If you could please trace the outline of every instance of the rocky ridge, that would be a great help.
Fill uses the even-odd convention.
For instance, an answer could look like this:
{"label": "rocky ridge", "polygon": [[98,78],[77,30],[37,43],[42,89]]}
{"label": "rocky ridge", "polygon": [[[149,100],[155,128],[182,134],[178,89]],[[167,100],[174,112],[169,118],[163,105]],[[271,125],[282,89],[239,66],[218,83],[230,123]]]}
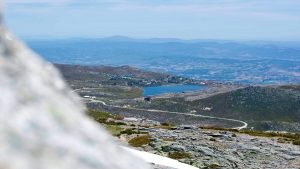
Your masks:
{"label": "rocky ridge", "polygon": [[[277,138],[258,137],[227,131],[222,131],[206,129],[200,129],[199,127],[191,125],[177,126],[167,127],[157,126],[157,122],[151,120],[139,119],[129,122],[127,121],[131,126],[136,125],[140,132],[148,133],[151,138],[151,143],[137,147],[137,149],[165,156],[170,156],[170,153],[176,152],[189,154],[191,157],[179,158],[179,161],[201,168],[226,168],[230,169],[243,168],[255,169],[260,168],[267,168],[271,169],[280,168],[299,169],[300,163],[300,146],[284,143],[279,143]],[[138,135],[127,135],[121,134],[120,140],[127,141],[137,136]]]}

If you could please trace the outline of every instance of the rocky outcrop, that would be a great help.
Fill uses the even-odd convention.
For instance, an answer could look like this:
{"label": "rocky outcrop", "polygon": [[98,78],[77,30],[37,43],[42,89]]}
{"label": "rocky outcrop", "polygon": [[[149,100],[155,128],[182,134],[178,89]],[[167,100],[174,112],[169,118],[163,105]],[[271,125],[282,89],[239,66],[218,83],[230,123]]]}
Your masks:
{"label": "rocky outcrop", "polygon": [[[176,129],[178,130],[149,130],[149,133],[154,140],[148,146],[144,147],[145,150],[167,156],[169,152],[186,152],[191,154],[190,158],[181,159],[182,162],[201,168],[226,168],[230,169],[241,168],[282,168],[282,166],[292,169],[298,169],[300,165],[300,147],[295,145],[278,143],[276,138],[272,138],[256,137],[243,134],[234,134],[231,132],[226,132],[211,130],[192,129],[188,130]],[[173,141],[165,141],[160,138],[173,138]]]}
{"label": "rocky outcrop", "polygon": [[[257,137],[237,132],[227,131],[222,131],[207,129],[201,129],[195,126],[191,126],[188,130],[181,126],[180,126],[175,129],[163,129],[147,124],[149,127],[144,129],[143,131],[148,133],[151,138],[151,142],[147,145],[141,147],[139,149],[164,156],[170,156],[170,153],[186,153],[190,155],[179,157],[179,161],[192,165],[196,167],[205,169],[216,168],[232,169],[245,168],[249,169],[266,168],[275,169],[280,168],[299,169],[300,163],[300,145],[293,145],[288,141],[281,142],[285,138],[275,137]],[[133,121],[134,126],[145,125],[142,120]]]}

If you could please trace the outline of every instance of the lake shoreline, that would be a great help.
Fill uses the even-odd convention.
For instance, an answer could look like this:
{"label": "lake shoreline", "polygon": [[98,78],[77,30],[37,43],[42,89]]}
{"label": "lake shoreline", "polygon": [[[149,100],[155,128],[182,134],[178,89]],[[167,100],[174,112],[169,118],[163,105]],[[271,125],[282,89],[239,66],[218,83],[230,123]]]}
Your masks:
{"label": "lake shoreline", "polygon": [[175,94],[191,92],[195,92],[204,90],[208,88],[208,86],[206,85],[200,85],[182,84],[170,84],[168,85],[154,86],[148,87],[144,87],[143,90],[143,94],[141,94],[145,97],[161,95],[170,94]]}

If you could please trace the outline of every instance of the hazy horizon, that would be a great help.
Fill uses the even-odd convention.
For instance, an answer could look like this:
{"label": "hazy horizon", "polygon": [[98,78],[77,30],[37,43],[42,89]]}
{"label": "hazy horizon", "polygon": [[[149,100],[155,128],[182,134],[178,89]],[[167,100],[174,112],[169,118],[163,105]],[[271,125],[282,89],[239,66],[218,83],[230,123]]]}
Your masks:
{"label": "hazy horizon", "polygon": [[273,40],[253,39],[254,40],[241,39],[237,40],[233,39],[214,39],[194,38],[186,38],[166,37],[134,37],[122,35],[113,35],[111,36],[88,37],[61,37],[18,37],[26,41],[41,41],[64,40],[101,40],[110,39],[118,41],[118,39],[122,40],[121,38],[126,41],[125,39],[132,40],[143,41],[160,40],[164,40],[167,42],[178,42],[176,41],[183,42],[195,42],[195,43],[203,41],[204,42],[210,42],[208,41],[215,42],[242,42],[240,43],[244,42],[273,43],[277,43],[275,42],[282,43],[300,43],[300,39],[298,40]]}
{"label": "hazy horizon", "polygon": [[131,0],[89,0],[85,1],[73,0],[11,0],[6,3],[5,19],[9,28],[19,37],[23,39],[40,39],[44,38],[49,39],[84,38],[98,38],[109,37],[118,35],[141,39],[156,38],[175,38],[189,40],[195,39],[249,41],[300,41],[300,1],[286,0],[267,0],[263,1],[257,0],[250,1],[236,0],[226,0],[222,1],[216,0],[189,0],[183,1],[175,0],[171,1],[165,0],[148,1],[144,0],[139,1]]}

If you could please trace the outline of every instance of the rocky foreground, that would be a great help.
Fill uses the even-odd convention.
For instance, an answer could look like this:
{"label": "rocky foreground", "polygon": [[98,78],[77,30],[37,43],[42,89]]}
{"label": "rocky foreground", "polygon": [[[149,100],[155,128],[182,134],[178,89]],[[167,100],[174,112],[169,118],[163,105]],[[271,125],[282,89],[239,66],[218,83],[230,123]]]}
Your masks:
{"label": "rocky foreground", "polygon": [[245,168],[249,169],[268,168],[273,169],[277,168],[300,169],[300,146],[289,144],[291,143],[279,143],[276,137],[271,138],[261,137],[257,137],[233,132],[204,129],[194,126],[180,126],[176,127],[157,126],[158,122],[148,120],[134,119],[124,119],[123,121],[132,126],[136,126],[139,132],[145,134],[122,134],[119,136],[122,141],[129,141],[134,138],[146,136],[149,137],[149,142],[137,147],[137,149],[177,159],[182,162],[201,168]]}

